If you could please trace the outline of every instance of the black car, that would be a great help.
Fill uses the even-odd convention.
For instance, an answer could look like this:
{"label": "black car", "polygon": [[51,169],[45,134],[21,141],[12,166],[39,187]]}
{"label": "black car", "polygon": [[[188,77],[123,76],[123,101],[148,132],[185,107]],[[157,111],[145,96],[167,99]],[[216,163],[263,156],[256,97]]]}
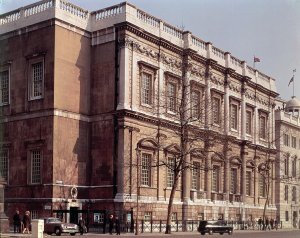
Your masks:
{"label": "black car", "polygon": [[204,234],[207,233],[211,235],[214,233],[218,233],[222,235],[222,234],[227,233],[230,235],[233,233],[233,227],[229,225],[223,220],[203,220],[205,221],[200,221],[199,225],[198,230],[202,235],[206,235]]}

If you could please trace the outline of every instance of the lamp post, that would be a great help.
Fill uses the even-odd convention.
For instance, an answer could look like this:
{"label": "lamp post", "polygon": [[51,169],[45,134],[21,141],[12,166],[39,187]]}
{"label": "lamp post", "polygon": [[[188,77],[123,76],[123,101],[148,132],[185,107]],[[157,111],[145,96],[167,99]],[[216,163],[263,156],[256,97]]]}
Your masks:
{"label": "lamp post", "polygon": [[138,218],[139,212],[139,202],[140,186],[140,182],[139,184],[140,176],[139,165],[140,155],[140,151],[137,147],[136,151],[137,159],[137,175],[136,182],[137,180],[136,184],[137,188],[136,203],[136,228],[135,235],[139,235],[139,222]]}

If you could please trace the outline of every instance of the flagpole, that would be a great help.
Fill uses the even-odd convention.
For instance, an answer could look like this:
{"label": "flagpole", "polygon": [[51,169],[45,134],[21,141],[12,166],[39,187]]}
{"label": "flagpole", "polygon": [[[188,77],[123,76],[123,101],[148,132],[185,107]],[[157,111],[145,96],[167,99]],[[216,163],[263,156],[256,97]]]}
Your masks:
{"label": "flagpole", "polygon": [[293,99],[295,97],[294,88],[294,84],[295,80],[294,75],[295,73],[293,69],[293,79],[294,77],[293,84]]}

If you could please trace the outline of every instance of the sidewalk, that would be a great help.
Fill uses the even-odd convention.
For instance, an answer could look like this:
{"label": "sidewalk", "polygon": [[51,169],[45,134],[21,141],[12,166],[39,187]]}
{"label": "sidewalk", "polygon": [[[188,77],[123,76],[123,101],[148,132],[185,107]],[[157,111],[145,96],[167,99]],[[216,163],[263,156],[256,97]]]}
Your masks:
{"label": "sidewalk", "polygon": [[[4,234],[0,234],[0,238],[31,238],[32,236],[31,234],[13,233],[6,233]],[[191,232],[173,232],[169,235],[176,236],[183,236],[196,235],[200,233],[196,231],[195,231]],[[101,233],[96,233],[90,232],[92,233],[87,233],[82,236],[91,236],[95,237],[99,236],[100,237],[105,237],[118,236],[115,234],[111,235],[108,233],[105,234]],[[268,229],[267,231],[261,230],[234,230],[234,233],[251,233],[266,232],[270,232]],[[170,236],[168,235],[167,235],[162,232],[160,233],[156,232],[154,233],[141,233],[137,236],[158,236]],[[282,232],[287,231],[298,230],[299,232],[299,229],[279,229],[276,231],[277,230],[272,230],[270,231]],[[122,234],[118,237],[122,236],[133,237],[136,235],[133,233],[121,233]],[[44,238],[57,237],[54,235],[50,235],[44,234]],[[80,236],[78,233],[75,237]],[[61,235],[64,236],[69,236],[67,235]]]}

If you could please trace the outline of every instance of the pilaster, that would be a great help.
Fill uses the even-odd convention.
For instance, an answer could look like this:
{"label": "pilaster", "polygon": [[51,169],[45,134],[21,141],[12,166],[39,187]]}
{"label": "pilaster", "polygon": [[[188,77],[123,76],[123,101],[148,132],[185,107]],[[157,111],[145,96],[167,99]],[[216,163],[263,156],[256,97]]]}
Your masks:
{"label": "pilaster", "polygon": [[119,45],[119,76],[118,91],[119,99],[117,107],[117,110],[128,109],[130,109],[130,99],[129,101],[130,93],[129,91],[130,87],[130,76],[129,71],[130,67],[130,61],[129,57],[130,51],[127,44],[128,44],[127,39],[124,39],[123,45]]}

